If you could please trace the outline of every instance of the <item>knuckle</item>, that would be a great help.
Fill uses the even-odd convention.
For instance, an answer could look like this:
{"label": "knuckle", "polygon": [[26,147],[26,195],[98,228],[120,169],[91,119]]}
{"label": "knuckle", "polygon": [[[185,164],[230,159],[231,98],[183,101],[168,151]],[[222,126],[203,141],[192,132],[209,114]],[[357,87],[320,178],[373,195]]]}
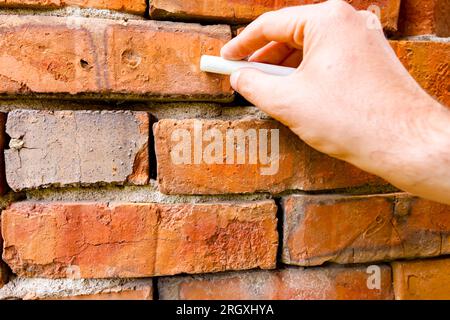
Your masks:
{"label": "knuckle", "polygon": [[355,10],[346,2],[342,0],[328,0],[328,5],[330,10],[328,12],[330,16],[340,18],[344,18],[352,14],[354,14]]}
{"label": "knuckle", "polygon": [[245,30],[252,31],[261,32],[267,25],[271,25],[272,18],[274,14],[274,11],[270,11],[262,14],[256,19],[247,26]]}
{"label": "knuckle", "polygon": [[329,0],[328,3],[332,6],[336,8],[346,8],[348,4],[346,1],[342,0]]}
{"label": "knuckle", "polygon": [[268,11],[266,12],[265,12],[260,16],[264,18],[269,18],[273,16],[276,11]]}
{"label": "knuckle", "polygon": [[274,11],[267,11],[269,12],[265,12],[258,17],[257,20],[259,20],[260,23],[265,22],[269,20],[270,20],[274,13]]}

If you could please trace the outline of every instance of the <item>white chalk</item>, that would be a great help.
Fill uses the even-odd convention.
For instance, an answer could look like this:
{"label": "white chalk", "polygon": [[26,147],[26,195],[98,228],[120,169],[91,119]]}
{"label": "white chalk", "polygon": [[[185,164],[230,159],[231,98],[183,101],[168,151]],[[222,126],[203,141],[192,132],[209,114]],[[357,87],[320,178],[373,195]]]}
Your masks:
{"label": "white chalk", "polygon": [[209,72],[221,74],[228,75],[241,68],[253,68],[274,75],[282,76],[286,76],[291,74],[297,69],[293,68],[273,65],[261,63],[244,61],[237,61],[227,60],[220,57],[207,55],[202,55],[200,62],[200,69],[205,72]]}

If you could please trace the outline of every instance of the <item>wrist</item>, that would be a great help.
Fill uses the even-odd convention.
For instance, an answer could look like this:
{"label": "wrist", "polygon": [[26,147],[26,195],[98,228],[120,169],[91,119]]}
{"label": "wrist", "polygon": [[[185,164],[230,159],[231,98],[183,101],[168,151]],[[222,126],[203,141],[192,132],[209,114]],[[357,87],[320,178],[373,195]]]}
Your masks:
{"label": "wrist", "polygon": [[[423,94],[411,95],[400,104],[396,104],[394,117],[390,120],[386,119],[384,136],[380,133],[380,141],[376,141],[377,146],[367,152],[367,158],[363,159],[360,167],[384,178],[402,190],[417,194],[433,199],[443,199],[442,193],[450,194],[450,110],[444,107],[425,93]],[[443,180],[448,181],[447,185],[442,185]],[[386,113],[392,118],[392,114]]]}
{"label": "wrist", "polygon": [[450,193],[450,110],[444,107],[434,100],[430,98],[429,106],[422,113],[423,119],[419,121],[411,137],[411,141],[407,146],[403,161],[405,165],[405,170],[408,174],[405,178],[397,180],[403,185],[403,189],[412,193],[421,195],[432,199],[441,200],[448,197]]}

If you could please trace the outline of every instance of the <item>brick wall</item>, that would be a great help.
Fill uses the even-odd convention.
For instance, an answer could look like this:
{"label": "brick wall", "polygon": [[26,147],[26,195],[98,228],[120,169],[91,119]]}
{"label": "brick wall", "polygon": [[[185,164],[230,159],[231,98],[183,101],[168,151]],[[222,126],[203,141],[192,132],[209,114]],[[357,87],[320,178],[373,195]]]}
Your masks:
{"label": "brick wall", "polygon": [[[235,97],[226,76],[202,73],[198,68],[201,54],[217,55],[222,45],[230,40],[235,30],[267,11],[285,6],[318,2],[307,0],[264,1],[260,0],[185,0],[119,0],[113,1],[79,0],[0,0],[0,189],[2,260],[0,264],[0,299],[232,299],[450,299],[450,207],[402,193],[379,178],[311,149],[287,128]],[[450,3],[444,0],[349,0],[357,9],[379,6],[383,26],[398,57],[423,88],[446,105],[450,105],[449,81],[450,75]],[[214,149],[208,143],[214,140],[222,149]],[[252,137],[261,143],[254,147]]]}

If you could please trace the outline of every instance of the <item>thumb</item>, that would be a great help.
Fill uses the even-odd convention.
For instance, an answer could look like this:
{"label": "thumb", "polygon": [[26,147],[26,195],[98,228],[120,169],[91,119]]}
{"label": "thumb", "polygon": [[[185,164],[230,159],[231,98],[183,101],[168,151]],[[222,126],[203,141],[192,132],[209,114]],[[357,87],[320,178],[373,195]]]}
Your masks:
{"label": "thumb", "polygon": [[285,86],[282,84],[286,82],[285,76],[278,76],[265,73],[256,69],[248,68],[242,68],[232,73],[230,79],[231,86],[247,100],[264,111],[267,109],[270,102],[282,97],[286,92]]}

